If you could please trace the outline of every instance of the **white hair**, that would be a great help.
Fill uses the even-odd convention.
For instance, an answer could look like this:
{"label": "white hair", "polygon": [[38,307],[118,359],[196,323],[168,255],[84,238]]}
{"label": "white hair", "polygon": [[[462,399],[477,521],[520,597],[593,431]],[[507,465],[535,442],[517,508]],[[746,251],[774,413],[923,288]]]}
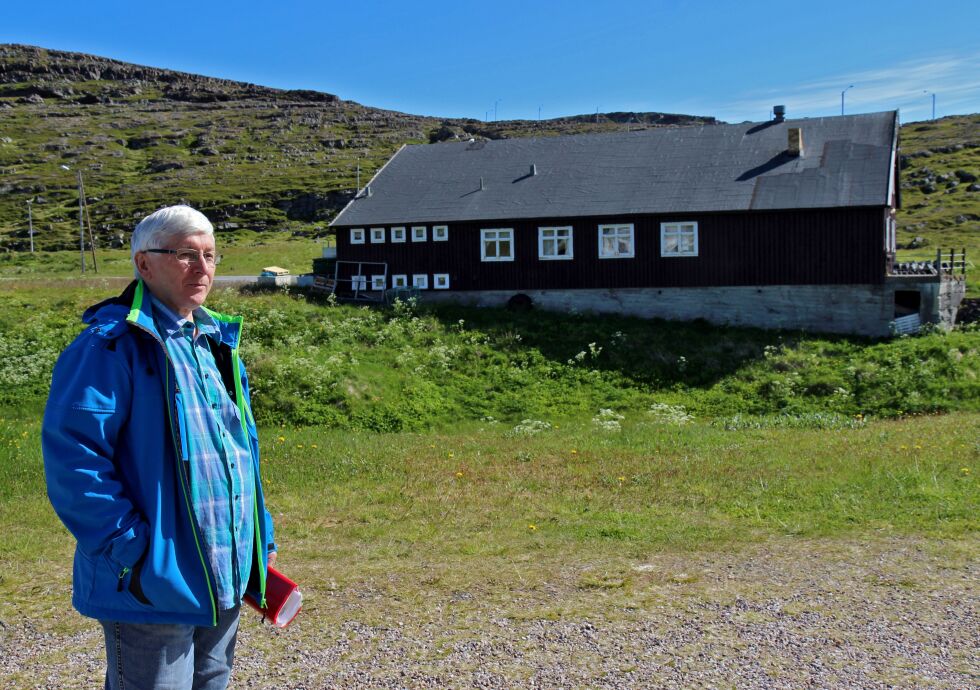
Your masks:
{"label": "white hair", "polygon": [[[131,239],[131,258],[135,266],[135,258],[137,253],[144,250],[163,248],[170,238],[203,234],[214,237],[213,225],[204,214],[186,205],[176,205],[160,209],[147,216],[136,226]],[[135,275],[139,278],[139,271],[135,270]]]}

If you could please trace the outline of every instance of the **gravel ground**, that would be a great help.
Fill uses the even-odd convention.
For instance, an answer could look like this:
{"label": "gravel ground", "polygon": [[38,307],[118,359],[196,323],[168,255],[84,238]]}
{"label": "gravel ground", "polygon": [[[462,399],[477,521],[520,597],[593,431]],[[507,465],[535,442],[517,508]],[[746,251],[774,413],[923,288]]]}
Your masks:
{"label": "gravel ground", "polygon": [[[549,581],[499,595],[492,586],[482,595],[477,581],[469,591],[437,589],[406,601],[371,583],[345,589],[308,585],[308,606],[290,629],[273,632],[248,613],[241,628],[233,688],[980,688],[977,541],[949,543],[894,539],[874,542],[808,541],[782,540],[727,553],[656,555],[642,562],[624,563],[613,579],[595,578],[589,565],[569,566]],[[58,632],[58,621],[6,622],[0,628],[0,664],[4,688],[57,688],[100,687],[103,670],[101,638],[94,626],[76,616],[72,632]]]}

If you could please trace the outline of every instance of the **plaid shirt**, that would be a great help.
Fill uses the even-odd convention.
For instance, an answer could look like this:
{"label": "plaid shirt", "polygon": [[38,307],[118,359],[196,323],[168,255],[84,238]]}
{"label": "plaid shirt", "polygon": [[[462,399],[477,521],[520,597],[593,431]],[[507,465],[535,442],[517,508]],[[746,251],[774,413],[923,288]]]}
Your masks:
{"label": "plaid shirt", "polygon": [[182,319],[158,300],[153,299],[153,310],[155,321],[174,366],[185,413],[183,433],[189,450],[190,487],[194,513],[202,532],[205,549],[216,581],[216,596],[219,609],[232,608],[240,603],[250,574],[254,535],[253,513],[255,496],[252,482],[250,446],[241,422],[239,410],[225,389],[205,334],[217,334],[218,326],[203,309],[194,310],[194,321]]}

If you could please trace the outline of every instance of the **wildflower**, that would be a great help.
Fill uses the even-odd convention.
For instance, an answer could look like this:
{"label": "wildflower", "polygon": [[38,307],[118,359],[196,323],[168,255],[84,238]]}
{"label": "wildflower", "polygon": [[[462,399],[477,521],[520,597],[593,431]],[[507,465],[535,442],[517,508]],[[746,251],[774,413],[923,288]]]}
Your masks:
{"label": "wildflower", "polygon": [[624,476],[619,476],[618,479],[619,482],[622,483],[626,481],[626,477]]}
{"label": "wildflower", "polygon": [[283,436],[279,436],[277,440],[280,442],[284,442],[285,441],[285,437]]}
{"label": "wildflower", "polygon": [[454,452],[450,451],[447,453],[447,457],[449,458],[453,458],[454,456]]}
{"label": "wildflower", "polygon": [[909,448],[905,445],[900,445],[900,450],[906,450]]}
{"label": "wildflower", "polygon": [[862,418],[863,420],[863,415],[860,413],[859,413],[855,415],[855,419],[861,420]]}
{"label": "wildflower", "polygon": [[535,531],[537,530],[537,526],[534,524],[528,524],[528,529],[531,531]]}
{"label": "wildflower", "polygon": [[311,444],[311,448],[316,449],[318,448],[317,444]]}
{"label": "wildflower", "polygon": [[970,474],[970,468],[966,467],[962,467],[960,471],[963,476],[966,476]]}
{"label": "wildflower", "polygon": [[298,444],[297,443],[296,448],[301,449],[304,447],[303,444]]}
{"label": "wildflower", "polygon": [[913,447],[918,450],[920,450],[924,447],[922,445],[916,444]]}
{"label": "wildflower", "polygon": [[578,453],[577,449],[571,449],[570,453],[573,455],[577,455]]}
{"label": "wildflower", "polygon": [[465,474],[461,471],[457,471],[454,475],[458,478],[462,478],[464,475]]}

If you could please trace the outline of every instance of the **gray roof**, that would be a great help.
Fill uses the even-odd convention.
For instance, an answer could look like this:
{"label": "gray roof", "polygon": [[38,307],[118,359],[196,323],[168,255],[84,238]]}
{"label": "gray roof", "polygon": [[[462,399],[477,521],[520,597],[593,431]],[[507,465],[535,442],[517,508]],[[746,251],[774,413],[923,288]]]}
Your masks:
{"label": "gray roof", "polygon": [[[763,210],[887,205],[898,113],[881,113],[728,125],[721,124],[612,133],[405,146],[378,172],[368,186],[331,224],[346,226],[525,218],[543,218],[631,214]],[[805,154],[797,158],[786,153],[789,128],[801,127]],[[537,174],[528,174],[533,163]]]}

